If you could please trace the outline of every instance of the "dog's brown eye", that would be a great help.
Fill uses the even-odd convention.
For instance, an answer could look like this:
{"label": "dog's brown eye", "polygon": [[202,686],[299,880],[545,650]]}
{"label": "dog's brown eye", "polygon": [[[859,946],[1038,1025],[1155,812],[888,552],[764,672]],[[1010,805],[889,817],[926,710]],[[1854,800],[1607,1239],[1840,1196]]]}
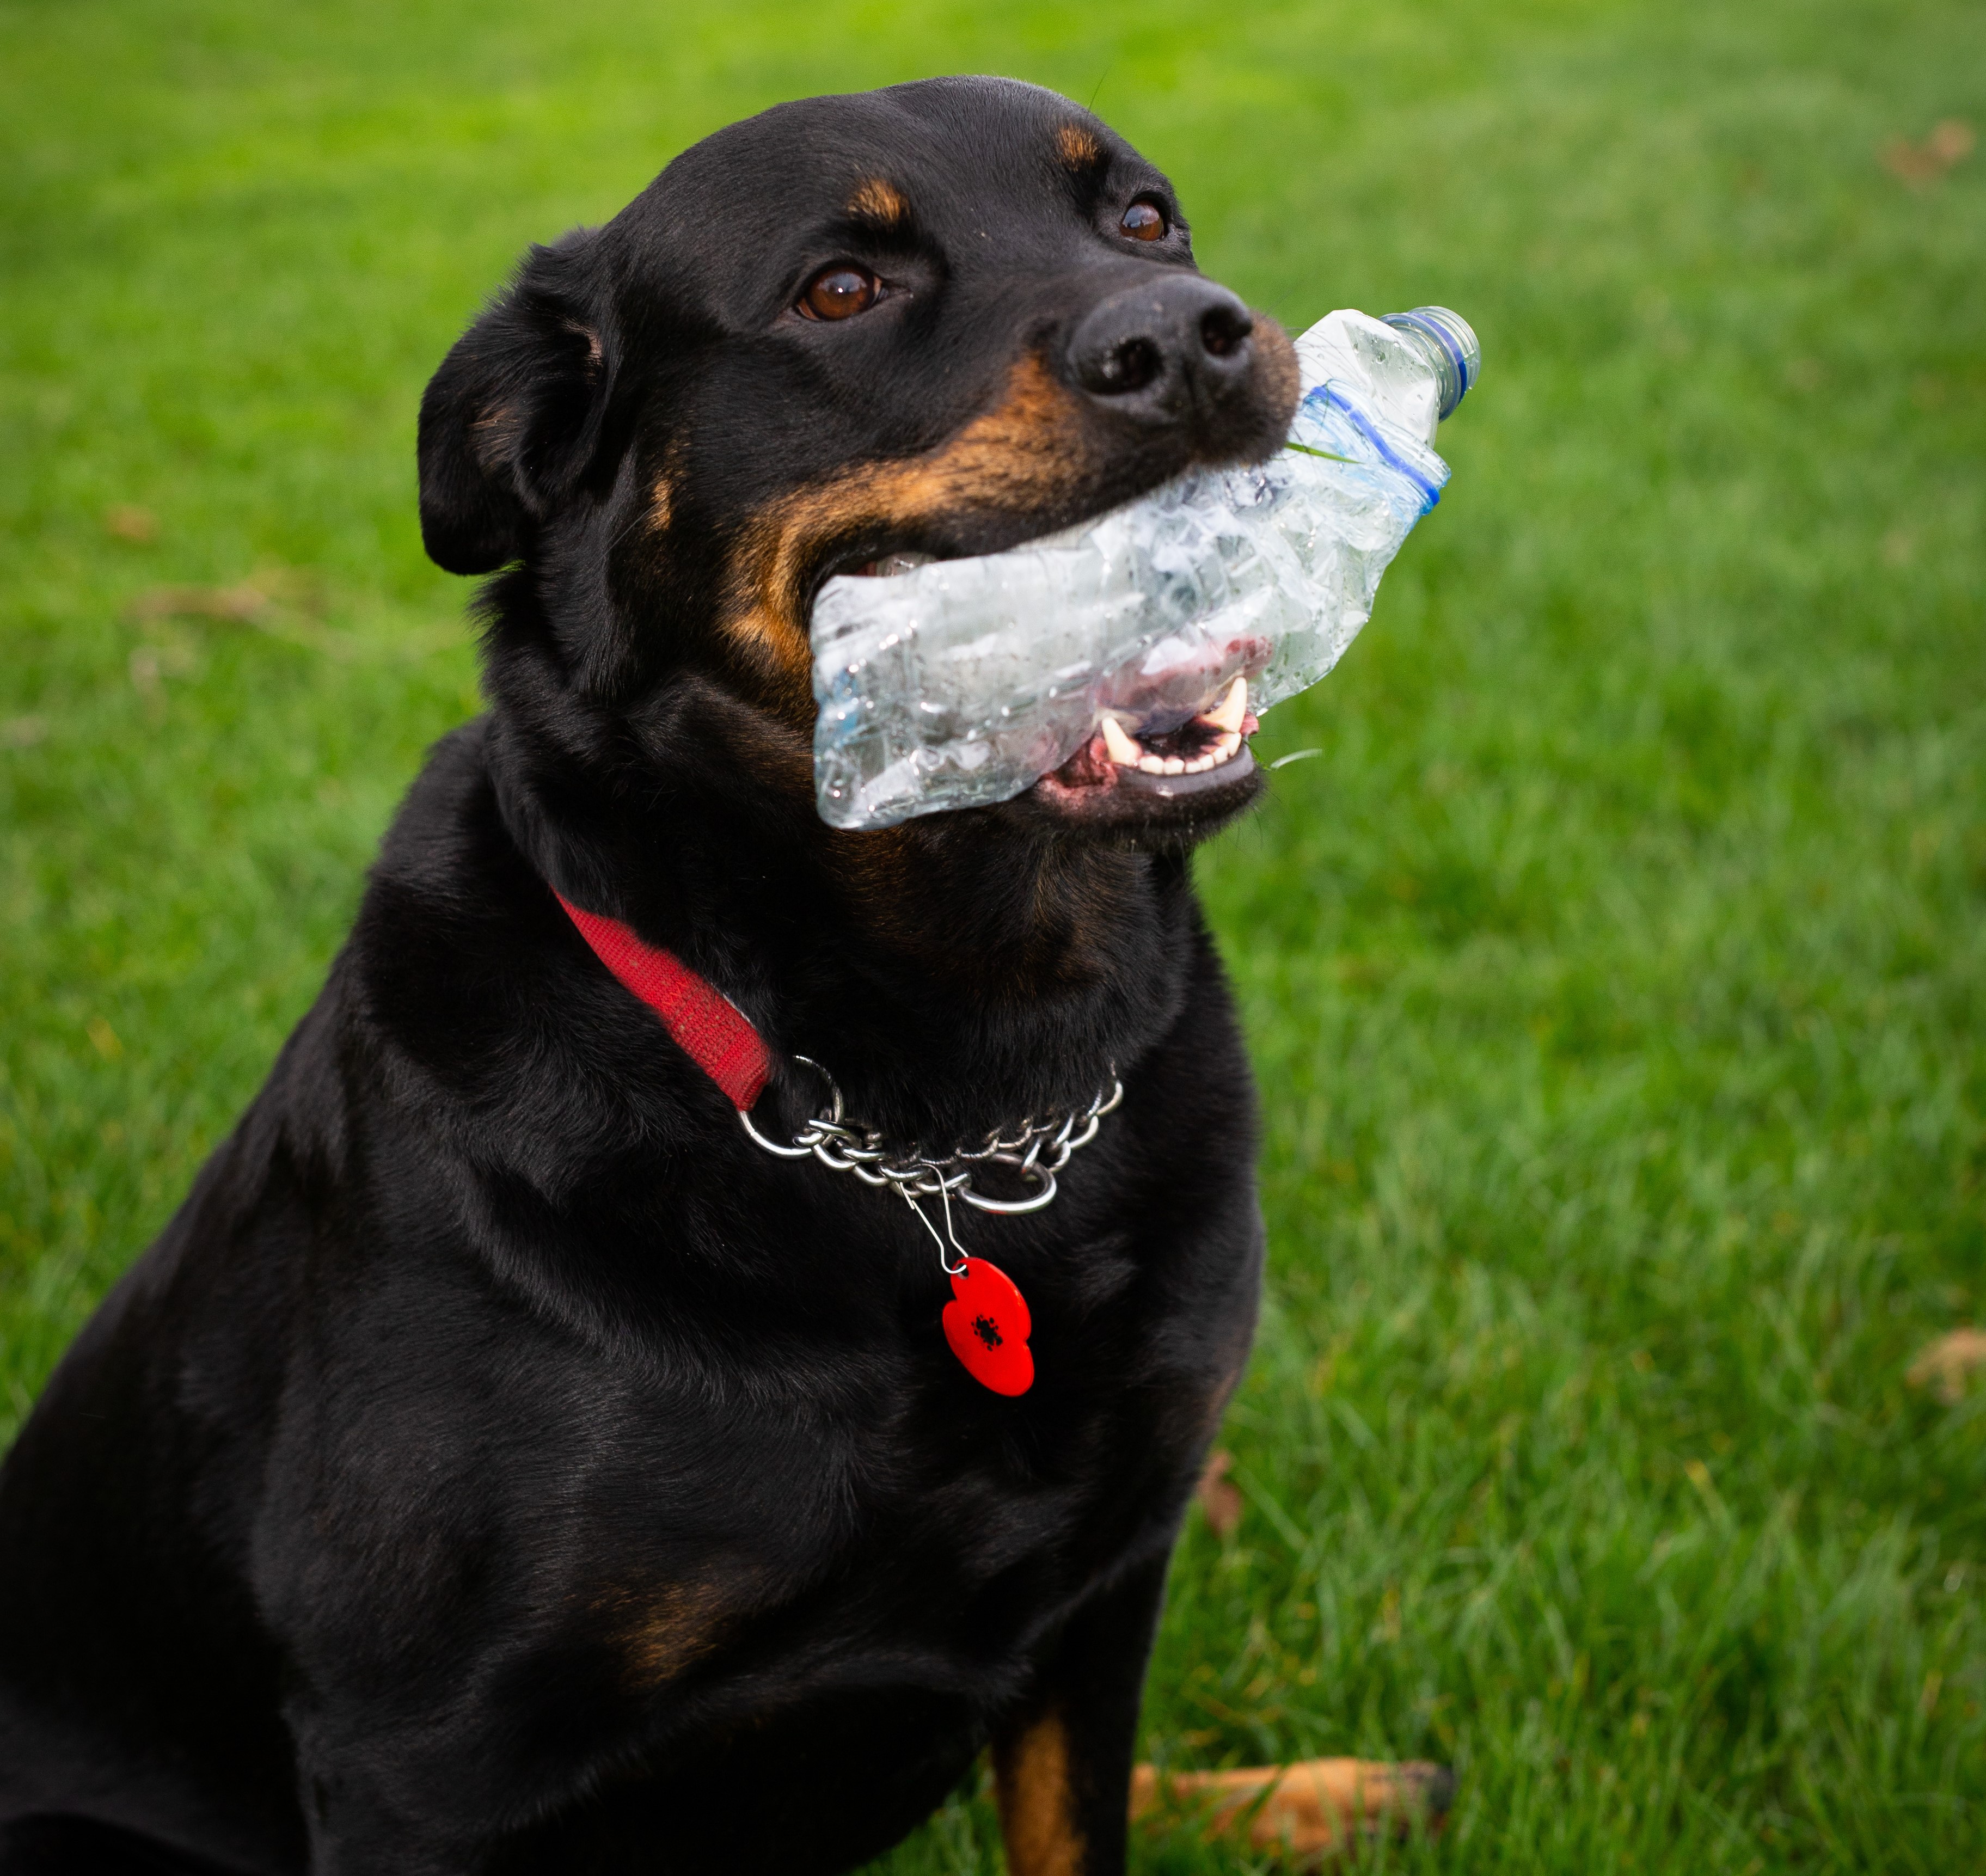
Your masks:
{"label": "dog's brown eye", "polygon": [[1146,242],[1160,239],[1167,231],[1167,221],[1163,212],[1154,204],[1148,200],[1135,201],[1127,208],[1120,221],[1120,231],[1132,239]]}
{"label": "dog's brown eye", "polygon": [[840,321],[864,310],[877,298],[877,283],[874,275],[863,269],[844,265],[825,269],[809,284],[799,303],[799,310],[806,316],[827,321]]}

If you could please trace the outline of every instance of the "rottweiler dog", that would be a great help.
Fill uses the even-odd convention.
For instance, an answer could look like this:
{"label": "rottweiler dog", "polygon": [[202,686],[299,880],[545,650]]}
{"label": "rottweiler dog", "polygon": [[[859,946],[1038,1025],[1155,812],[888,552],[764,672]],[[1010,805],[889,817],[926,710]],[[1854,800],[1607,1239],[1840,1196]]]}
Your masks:
{"label": "rottweiler dog", "polygon": [[[824,826],[812,795],[810,608],[830,574],[1002,550],[1109,509],[1195,466],[1264,460],[1287,434],[1298,379],[1285,335],[1196,268],[1187,220],[1165,176],[1086,109],[1021,83],[958,77],[783,105],[692,147],[609,223],[537,248],[442,362],[420,409],[419,498],[429,553],[481,593],[486,712],[438,744],[386,837],[351,936],[253,1106],[50,1380],[0,1477],[0,1810],[7,1871],[227,1871],[352,1876],[845,1871],[900,1840],[990,1747],[1014,1876],[1103,1876],[1123,1867],[1134,1727],[1170,1549],[1252,1335],[1262,1255],[1252,1088],[1234,1014],[1190,881],[1190,850],[1261,790],[1231,690],[1186,723],[1118,716],[1063,767],[1008,803],[853,833]],[[752,1124],[777,1145],[823,1110],[824,1079],[899,1166],[1025,1138],[1123,1089],[1042,1209],[1002,1217],[954,1205],[952,1232],[1025,1293],[1034,1385],[996,1393],[954,1357],[941,1201],[761,1150],[718,1082],[595,952],[581,921],[612,921],[752,1026],[772,1063]],[[1040,1172],[988,1162],[978,1189],[1016,1203],[1042,1190]]]}

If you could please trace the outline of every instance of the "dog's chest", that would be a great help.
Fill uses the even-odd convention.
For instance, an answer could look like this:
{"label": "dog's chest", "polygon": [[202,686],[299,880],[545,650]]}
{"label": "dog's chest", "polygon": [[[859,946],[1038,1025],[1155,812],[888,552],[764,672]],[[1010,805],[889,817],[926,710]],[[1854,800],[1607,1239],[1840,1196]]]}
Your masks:
{"label": "dog's chest", "polygon": [[1182,1331],[1180,1307],[1159,1308],[1130,1282],[1106,1282],[1092,1269],[1082,1285],[1034,1274],[1037,1379],[1025,1395],[1007,1398],[982,1387],[950,1358],[934,1308],[907,1330],[927,1342],[907,1383],[887,1380],[881,1361],[873,1393],[840,1389],[833,1410],[732,1417],[722,1464],[697,1495],[724,1500],[731,1515],[693,1569],[735,1605],[714,1625],[723,1639],[703,1664],[711,1681],[773,1675],[795,1688],[874,1684],[881,1659],[897,1683],[949,1688],[1017,1671],[1057,1620],[1084,1594],[1168,1537],[1232,1372],[1221,1352],[1246,1338],[1242,1324],[1223,1339]]}

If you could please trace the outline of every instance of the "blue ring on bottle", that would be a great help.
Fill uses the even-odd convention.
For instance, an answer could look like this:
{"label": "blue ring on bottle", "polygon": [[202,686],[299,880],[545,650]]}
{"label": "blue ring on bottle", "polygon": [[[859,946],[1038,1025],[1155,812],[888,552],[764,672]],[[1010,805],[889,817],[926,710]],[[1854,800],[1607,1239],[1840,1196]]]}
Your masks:
{"label": "blue ring on bottle", "polygon": [[1425,307],[1386,316],[1384,323],[1427,335],[1436,341],[1452,365],[1455,391],[1452,399],[1443,397],[1438,413],[1444,421],[1459,404],[1479,377],[1479,344],[1464,345],[1454,328],[1459,325],[1473,342],[1475,335],[1459,316],[1443,308]]}

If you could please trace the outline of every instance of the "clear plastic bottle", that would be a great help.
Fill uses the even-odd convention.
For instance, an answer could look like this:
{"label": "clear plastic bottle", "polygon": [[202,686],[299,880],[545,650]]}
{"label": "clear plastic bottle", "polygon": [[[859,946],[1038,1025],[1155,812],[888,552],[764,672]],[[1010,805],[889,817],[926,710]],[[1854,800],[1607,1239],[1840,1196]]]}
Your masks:
{"label": "clear plastic bottle", "polygon": [[1379,320],[1354,311],[1333,312],[1295,344],[1304,390],[1285,448],[1257,466],[1193,473],[1094,520],[999,554],[911,565],[890,578],[840,577],[826,583],[813,614],[817,800],[824,820],[845,828],[884,827],[924,813],[1008,800],[1069,759],[1111,715],[1163,729],[1203,709],[1240,675],[1257,714],[1322,679],[1368,619],[1380,577],[1419,517],[1434,505],[1449,472],[1431,446],[1437,424],[1455,409],[1479,373],[1480,349],[1468,324],[1446,308],[1425,308]]}

